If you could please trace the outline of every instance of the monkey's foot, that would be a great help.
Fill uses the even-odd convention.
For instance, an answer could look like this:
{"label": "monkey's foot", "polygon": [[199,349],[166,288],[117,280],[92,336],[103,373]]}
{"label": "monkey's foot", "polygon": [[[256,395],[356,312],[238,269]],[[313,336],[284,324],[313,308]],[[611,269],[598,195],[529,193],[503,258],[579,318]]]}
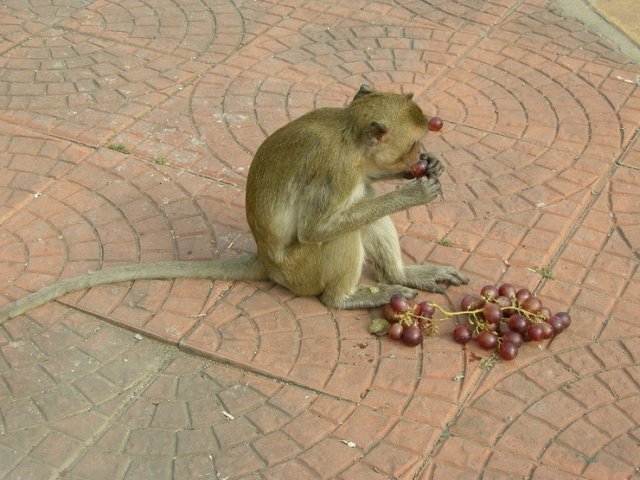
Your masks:
{"label": "monkey's foot", "polygon": [[399,285],[379,284],[373,285],[360,285],[352,295],[346,295],[334,296],[329,292],[325,291],[320,298],[323,304],[329,307],[341,309],[373,308],[385,305],[393,294],[400,294],[408,299],[412,299],[416,297],[418,293],[416,290]]}
{"label": "monkey's foot", "polygon": [[466,276],[450,266],[442,266],[431,264],[425,264],[421,265],[415,265],[405,266],[405,279],[402,283],[407,286],[434,293],[445,293],[447,285],[457,285],[466,284],[470,281]]}

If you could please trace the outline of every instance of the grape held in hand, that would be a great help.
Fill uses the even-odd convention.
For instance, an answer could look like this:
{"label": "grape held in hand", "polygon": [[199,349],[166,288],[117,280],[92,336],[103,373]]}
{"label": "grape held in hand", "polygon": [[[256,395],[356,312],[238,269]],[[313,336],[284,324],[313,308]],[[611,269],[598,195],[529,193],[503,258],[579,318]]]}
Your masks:
{"label": "grape held in hand", "polygon": [[424,159],[420,159],[410,166],[410,170],[411,178],[419,178],[425,176],[427,172],[428,166],[428,160]]}

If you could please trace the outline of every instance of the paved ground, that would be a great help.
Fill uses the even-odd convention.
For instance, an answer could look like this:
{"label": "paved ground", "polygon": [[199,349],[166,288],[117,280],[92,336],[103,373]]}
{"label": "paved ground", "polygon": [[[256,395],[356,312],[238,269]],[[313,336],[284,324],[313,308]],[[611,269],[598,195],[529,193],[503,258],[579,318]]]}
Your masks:
{"label": "paved ground", "polygon": [[611,24],[621,31],[633,42],[640,47],[640,12],[633,0],[588,0],[589,4],[597,14],[603,17]]}
{"label": "paved ground", "polygon": [[[445,156],[444,201],[394,216],[408,263],[431,261],[457,265],[473,280],[468,287],[451,289],[446,296],[421,295],[449,307],[487,283],[508,281],[534,289],[552,309],[570,309],[575,325],[552,342],[523,347],[517,360],[482,369],[474,347],[461,348],[450,339],[451,324],[415,350],[366,333],[372,311],[328,311],[316,299],[296,298],[272,284],[195,281],[147,281],[83,291],[0,325],[0,476],[7,479],[320,478],[401,479],[607,479],[640,478],[640,70],[610,42],[544,0],[391,0],[336,2],[295,0],[5,1],[0,11],[0,296],[2,303],[72,274],[125,262],[225,257],[254,249],[243,214],[245,177],[252,154],[268,133],[313,107],[343,105],[363,81],[381,90],[412,92],[428,114],[438,114],[447,121],[442,133],[427,135],[424,146]],[[534,267],[549,267],[555,279],[543,278]]]}

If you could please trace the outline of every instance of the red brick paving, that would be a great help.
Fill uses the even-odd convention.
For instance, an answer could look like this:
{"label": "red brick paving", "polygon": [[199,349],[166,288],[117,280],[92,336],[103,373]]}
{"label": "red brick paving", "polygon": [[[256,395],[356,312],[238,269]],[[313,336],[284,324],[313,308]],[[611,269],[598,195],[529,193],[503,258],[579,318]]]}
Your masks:
{"label": "red brick paving", "polygon": [[[427,114],[445,117],[444,131],[425,138],[425,147],[444,156],[443,201],[394,215],[407,261],[451,263],[471,277],[471,284],[431,298],[449,308],[486,283],[510,282],[536,290],[552,309],[569,309],[575,322],[570,330],[550,342],[522,347],[519,358],[483,370],[476,358],[482,351],[452,343],[449,323],[415,350],[367,334],[372,311],[329,311],[315,299],[296,298],[282,288],[265,282],[147,281],[101,287],[73,294],[0,325],[0,475],[4,478],[229,478],[450,479],[454,478],[613,479],[640,478],[640,216],[640,70],[611,44],[544,0],[327,2],[288,0],[111,3],[99,0],[64,6],[28,1],[5,4],[0,21],[0,291],[3,304],[62,277],[121,263],[234,256],[254,248],[243,214],[245,178],[253,151],[276,128],[314,107],[343,105],[362,82],[383,90],[412,92]],[[555,278],[545,280],[534,267],[550,267]],[[121,143],[131,154],[111,150]]]}

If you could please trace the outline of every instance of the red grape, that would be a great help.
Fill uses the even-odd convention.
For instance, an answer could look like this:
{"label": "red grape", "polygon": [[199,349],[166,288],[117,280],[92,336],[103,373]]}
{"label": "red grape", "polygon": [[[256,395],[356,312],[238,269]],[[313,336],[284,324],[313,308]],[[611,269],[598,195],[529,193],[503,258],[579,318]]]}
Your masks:
{"label": "red grape", "polygon": [[501,321],[498,326],[498,328],[497,330],[500,335],[504,335],[509,332],[511,331],[506,321]]}
{"label": "red grape", "polygon": [[465,311],[470,310],[474,310],[480,308],[484,305],[484,301],[478,297],[471,295],[465,295],[461,301],[460,306],[461,306],[461,310]]}
{"label": "red grape", "polygon": [[546,320],[553,328],[556,334],[558,334],[565,330],[569,326],[571,322],[571,318],[567,312],[558,312]]}
{"label": "red grape", "polygon": [[499,307],[504,308],[510,307],[512,303],[510,298],[505,296],[498,296],[495,300],[495,302]]}
{"label": "red grape", "polygon": [[432,318],[435,313],[435,307],[427,302],[428,301],[422,301],[417,305],[416,310],[416,314],[427,318]]}
{"label": "red grape", "polygon": [[550,317],[552,314],[550,309],[546,307],[542,307],[540,311],[540,315],[541,315],[546,319],[550,318]]}
{"label": "red grape", "polygon": [[529,338],[534,341],[542,340],[544,337],[544,331],[542,325],[539,323],[534,323],[529,326],[529,327],[527,331]]}
{"label": "red grape", "polygon": [[519,290],[516,293],[516,298],[521,305],[527,298],[531,297],[531,293],[528,289],[524,288]]}
{"label": "red grape", "polygon": [[502,313],[499,306],[496,304],[490,303],[485,306],[483,310],[483,315],[487,322],[494,324],[498,324],[502,317]]}
{"label": "red grape", "polygon": [[529,324],[527,320],[524,316],[519,314],[515,314],[510,317],[507,322],[511,330],[521,333],[524,333],[528,328]]}
{"label": "red grape", "polygon": [[428,119],[428,126],[429,130],[434,131],[438,131],[442,129],[443,125],[443,120],[439,117],[435,116]]}
{"label": "red grape", "polygon": [[402,338],[404,327],[399,323],[395,323],[389,327],[389,329],[387,333],[388,337],[394,340],[399,340]]}
{"label": "red grape", "polygon": [[563,330],[569,327],[571,323],[571,318],[568,312],[558,312],[557,311],[556,316],[560,317],[564,325]]}
{"label": "red grape", "polygon": [[507,319],[516,314],[518,314],[518,311],[514,308],[516,307],[509,307],[502,309],[502,314],[504,319]]}
{"label": "red grape", "polygon": [[542,303],[538,297],[532,296],[525,300],[522,304],[522,308],[523,308],[529,312],[535,314],[539,313],[542,308]]}
{"label": "red grape", "polygon": [[498,349],[498,354],[502,359],[507,360],[513,360],[517,356],[518,352],[518,346],[511,342],[503,342]]}
{"label": "red grape", "polygon": [[499,323],[487,323],[485,328],[487,331],[494,332],[498,332]]}
{"label": "red grape", "polygon": [[495,285],[485,285],[481,290],[480,292],[482,296],[489,299],[489,300],[497,298],[499,296],[498,289]]}
{"label": "red grape", "polygon": [[428,161],[425,159],[420,159],[410,166],[410,173],[413,178],[417,178],[425,176],[428,168]]}
{"label": "red grape", "polygon": [[399,317],[393,309],[390,304],[385,304],[382,308],[382,315],[385,319],[391,323],[395,323],[399,321]]}
{"label": "red grape", "polygon": [[399,313],[405,313],[409,308],[409,300],[404,297],[400,294],[395,294],[391,296],[389,303],[394,312]]}
{"label": "red grape", "polygon": [[473,334],[471,329],[469,325],[464,324],[456,326],[453,330],[453,338],[457,343],[464,344],[471,340]]}
{"label": "red grape", "polygon": [[553,337],[555,333],[555,331],[552,325],[547,322],[541,322],[540,325],[542,326],[543,332],[543,339],[548,339]]}
{"label": "red grape", "polygon": [[478,345],[482,348],[486,350],[492,349],[496,347],[498,343],[498,336],[488,331],[481,331],[476,338]]}
{"label": "red grape", "polygon": [[564,329],[564,323],[562,319],[556,314],[554,314],[545,321],[550,324],[553,328],[556,335],[557,334],[561,333]]}
{"label": "red grape", "polygon": [[500,296],[513,297],[515,297],[516,291],[516,289],[512,284],[506,283],[501,285],[500,286],[498,290]]}
{"label": "red grape", "polygon": [[522,336],[519,332],[513,331],[512,331],[505,333],[503,336],[503,342],[512,343],[517,347],[519,347],[524,341],[523,337]]}
{"label": "red grape", "polygon": [[402,341],[407,345],[412,346],[416,346],[421,343],[423,339],[423,335],[422,331],[416,323],[411,326],[404,328],[402,335]]}

